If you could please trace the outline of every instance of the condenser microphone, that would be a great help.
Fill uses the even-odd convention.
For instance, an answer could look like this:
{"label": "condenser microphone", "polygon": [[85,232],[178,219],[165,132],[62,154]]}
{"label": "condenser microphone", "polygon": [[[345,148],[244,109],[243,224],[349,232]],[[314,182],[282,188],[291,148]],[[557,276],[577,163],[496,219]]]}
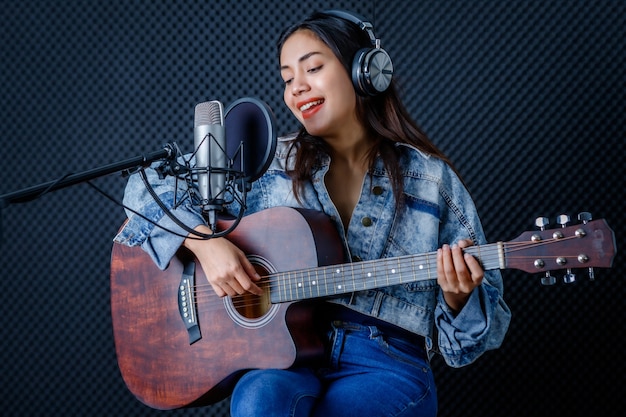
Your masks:
{"label": "condenser microphone", "polygon": [[221,102],[215,100],[197,104],[195,108],[194,127],[194,150],[196,158],[196,168],[199,192],[202,198],[202,208],[209,216],[209,223],[213,226],[215,222],[215,213],[223,208],[228,159],[226,151],[226,138],[224,122],[224,110]]}

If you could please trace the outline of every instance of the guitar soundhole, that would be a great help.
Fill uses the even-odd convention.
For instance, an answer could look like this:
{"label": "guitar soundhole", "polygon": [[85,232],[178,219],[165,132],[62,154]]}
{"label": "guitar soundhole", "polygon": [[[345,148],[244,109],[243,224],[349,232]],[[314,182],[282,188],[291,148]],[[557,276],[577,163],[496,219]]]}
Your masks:
{"label": "guitar soundhole", "polygon": [[280,305],[271,303],[270,284],[270,277],[272,270],[271,266],[267,260],[257,256],[249,256],[249,259],[262,279],[258,284],[264,291],[263,295],[259,296],[247,293],[243,295],[232,297],[225,297],[224,300],[227,310],[233,321],[246,328],[256,328],[261,327],[268,323],[275,315]]}

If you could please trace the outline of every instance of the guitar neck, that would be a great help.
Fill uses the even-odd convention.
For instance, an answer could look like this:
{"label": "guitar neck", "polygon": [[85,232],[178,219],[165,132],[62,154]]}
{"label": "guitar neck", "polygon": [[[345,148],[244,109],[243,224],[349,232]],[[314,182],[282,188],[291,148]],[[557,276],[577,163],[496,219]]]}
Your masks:
{"label": "guitar neck", "polygon": [[[514,240],[464,248],[465,252],[471,254],[479,260],[484,270],[503,269],[513,268],[533,273],[580,267],[611,267],[616,250],[614,233],[603,218],[581,224],[554,229],[523,233]],[[436,251],[430,253],[335,265],[279,273],[270,277],[269,281],[271,302],[278,303],[322,297],[425,280],[436,280]]]}
{"label": "guitar neck", "polygon": [[[281,303],[343,294],[358,291],[425,280],[437,280],[436,252],[429,253],[335,265],[273,274],[270,279],[271,303]],[[478,258],[485,270],[498,269],[505,269],[503,242],[496,243],[469,247],[465,251]]]}

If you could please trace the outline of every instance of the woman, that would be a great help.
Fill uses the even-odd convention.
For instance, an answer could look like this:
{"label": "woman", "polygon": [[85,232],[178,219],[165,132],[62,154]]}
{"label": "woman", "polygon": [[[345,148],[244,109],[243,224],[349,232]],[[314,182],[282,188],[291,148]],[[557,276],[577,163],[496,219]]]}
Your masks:
{"label": "woman", "polygon": [[[376,41],[372,29],[357,16],[345,12],[320,12],[287,29],[279,39],[278,48],[281,76],[284,81],[284,102],[302,126],[298,134],[280,139],[274,160],[265,174],[255,182],[247,197],[246,214],[276,206],[302,207],[319,210],[331,216],[353,261],[360,261],[437,251],[437,275],[435,279],[357,292],[325,300],[318,321],[328,329],[327,357],[324,365],[283,370],[256,370],[246,373],[235,387],[231,400],[232,416],[435,416],[437,412],[436,389],[429,363],[430,354],[440,353],[448,365],[459,368],[472,362],[486,351],[501,346],[511,315],[502,297],[502,280],[498,271],[483,271],[480,262],[462,250],[469,245],[485,243],[483,231],[471,197],[445,157],[411,119],[397,95],[394,79],[387,85],[363,88],[353,58]],[[155,227],[138,216],[130,216],[129,223],[115,239],[129,245],[140,244],[163,269],[182,244],[195,254],[217,296],[232,296],[249,292],[260,295],[259,276],[243,252],[225,238],[203,239],[176,236],[166,229],[182,231],[153,201],[136,174],[130,178],[124,202],[164,227]],[[173,210],[174,214],[199,233],[212,233],[198,209],[189,201]],[[160,181],[153,171],[147,173],[158,195],[173,207],[173,181]],[[235,214],[239,208],[237,200],[227,208]]]}

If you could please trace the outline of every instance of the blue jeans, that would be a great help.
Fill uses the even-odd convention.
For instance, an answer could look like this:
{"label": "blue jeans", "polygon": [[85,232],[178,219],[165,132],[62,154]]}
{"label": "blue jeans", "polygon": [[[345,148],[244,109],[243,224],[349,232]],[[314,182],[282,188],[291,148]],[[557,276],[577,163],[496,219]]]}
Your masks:
{"label": "blue jeans", "polygon": [[232,417],[263,416],[323,417],[414,416],[437,416],[437,395],[432,372],[423,347],[414,345],[404,340],[387,336],[374,326],[366,326],[350,323],[336,323],[329,340],[329,354],[327,367],[315,369],[305,368],[254,370],[246,373],[236,385],[231,398],[231,413]]}

